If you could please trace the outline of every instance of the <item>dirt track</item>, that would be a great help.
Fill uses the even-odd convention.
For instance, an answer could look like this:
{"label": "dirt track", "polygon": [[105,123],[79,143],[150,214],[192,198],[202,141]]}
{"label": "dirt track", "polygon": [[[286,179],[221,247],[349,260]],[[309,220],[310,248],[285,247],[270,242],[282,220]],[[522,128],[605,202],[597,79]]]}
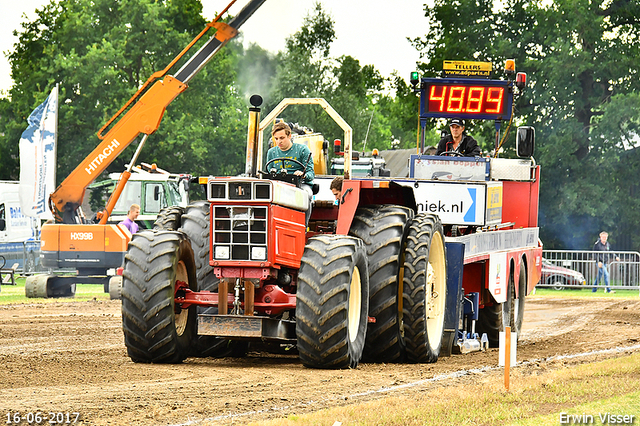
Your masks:
{"label": "dirt track", "polygon": [[[0,306],[0,407],[1,421],[6,422],[8,412],[43,412],[47,421],[49,412],[80,412],[78,424],[96,425],[121,424],[141,425],[206,424],[243,424],[249,421],[317,410],[326,407],[380,398],[390,394],[417,392],[456,379],[446,379],[437,383],[427,379],[450,372],[497,365],[498,350],[443,358],[435,364],[419,365],[399,364],[361,364],[356,370],[322,371],[305,369],[294,355],[275,356],[251,352],[246,358],[201,359],[189,358],[181,365],[157,365],[135,364],[127,357],[122,337],[119,300],[35,305]],[[624,346],[640,346],[640,301],[608,298],[581,300],[552,299],[533,296],[527,299],[524,331],[518,347],[518,361],[535,361],[533,365],[582,362],[586,360],[620,355],[598,355],[571,360],[545,360],[556,355],[572,354]]]}

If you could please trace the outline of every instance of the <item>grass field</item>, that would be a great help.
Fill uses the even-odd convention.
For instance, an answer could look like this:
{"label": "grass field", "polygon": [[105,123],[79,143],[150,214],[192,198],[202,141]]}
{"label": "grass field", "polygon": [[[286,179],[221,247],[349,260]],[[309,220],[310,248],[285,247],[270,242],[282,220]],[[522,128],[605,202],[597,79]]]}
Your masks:
{"label": "grass field", "polygon": [[[392,397],[365,403],[350,405],[282,419],[250,423],[251,426],[322,426],[326,425],[409,426],[491,425],[532,426],[554,426],[564,424],[619,424],[623,423],[600,421],[607,414],[615,416],[613,420],[624,420],[625,414],[629,424],[640,425],[640,353],[628,356],[559,370],[550,370],[536,376],[513,376],[509,392],[504,389],[502,376],[498,374],[478,378],[477,383],[440,388],[426,392],[420,397]],[[580,416],[594,421],[574,421],[579,418],[569,416]]]}
{"label": "grass field", "polygon": [[580,289],[565,289],[560,291],[549,288],[536,288],[535,296],[547,296],[567,298],[578,298],[585,297],[583,298],[596,297],[619,297],[617,298],[640,297],[640,292],[637,290],[617,290],[613,293],[605,293],[602,288],[599,288],[597,293],[592,292],[591,287]]}

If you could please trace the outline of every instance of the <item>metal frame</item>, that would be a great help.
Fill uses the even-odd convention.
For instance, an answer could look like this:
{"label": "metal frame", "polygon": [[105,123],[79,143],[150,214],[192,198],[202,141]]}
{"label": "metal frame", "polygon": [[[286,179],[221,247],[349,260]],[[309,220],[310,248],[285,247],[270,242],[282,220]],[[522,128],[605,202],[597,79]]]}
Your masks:
{"label": "metal frame", "polygon": [[345,157],[344,171],[345,177],[351,176],[352,142],[352,129],[347,123],[331,106],[324,98],[285,98],[268,114],[260,121],[258,132],[258,144],[257,151],[261,157],[263,150],[263,132],[266,127],[273,122],[276,117],[290,105],[320,105],[327,113],[344,131],[344,159]]}

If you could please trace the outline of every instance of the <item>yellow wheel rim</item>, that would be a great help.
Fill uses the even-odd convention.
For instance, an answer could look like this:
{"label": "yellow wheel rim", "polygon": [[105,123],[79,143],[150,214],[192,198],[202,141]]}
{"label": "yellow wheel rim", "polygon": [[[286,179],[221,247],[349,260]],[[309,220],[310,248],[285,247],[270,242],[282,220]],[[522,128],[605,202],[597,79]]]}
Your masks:
{"label": "yellow wheel rim", "polygon": [[446,273],[445,250],[441,233],[437,232],[432,237],[427,268],[427,284],[425,289],[426,307],[426,330],[429,343],[434,348],[439,346],[441,342],[443,330],[446,299]]}
{"label": "yellow wheel rim", "polygon": [[355,266],[352,276],[350,286],[348,308],[348,332],[349,340],[352,344],[357,339],[360,322],[360,316],[362,305],[361,281],[359,268]]}
{"label": "yellow wheel rim", "polygon": [[[177,334],[180,336],[185,332],[187,325],[188,321],[189,309],[181,309],[180,313],[175,315],[175,325]],[[181,281],[187,283],[187,287],[189,284],[189,280],[185,263],[183,261],[179,261],[176,272],[176,281]]]}

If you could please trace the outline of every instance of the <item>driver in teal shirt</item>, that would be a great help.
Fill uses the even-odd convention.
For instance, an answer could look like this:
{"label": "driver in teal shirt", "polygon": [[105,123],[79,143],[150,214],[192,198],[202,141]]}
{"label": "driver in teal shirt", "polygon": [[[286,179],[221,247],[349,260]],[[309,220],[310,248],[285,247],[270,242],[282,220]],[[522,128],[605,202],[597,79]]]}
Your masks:
{"label": "driver in teal shirt", "polygon": [[311,204],[313,197],[312,187],[315,175],[313,159],[310,150],[306,145],[293,143],[291,131],[290,127],[284,122],[280,121],[273,126],[272,131],[272,137],[274,146],[267,151],[267,163],[274,159],[291,159],[296,160],[302,164],[306,165],[306,170],[301,166],[291,161],[284,161],[284,167],[281,161],[272,162],[269,166],[269,169],[275,168],[278,169],[284,168],[288,173],[303,177],[301,187],[309,194],[309,208],[306,214],[306,221],[307,225],[311,212]]}

